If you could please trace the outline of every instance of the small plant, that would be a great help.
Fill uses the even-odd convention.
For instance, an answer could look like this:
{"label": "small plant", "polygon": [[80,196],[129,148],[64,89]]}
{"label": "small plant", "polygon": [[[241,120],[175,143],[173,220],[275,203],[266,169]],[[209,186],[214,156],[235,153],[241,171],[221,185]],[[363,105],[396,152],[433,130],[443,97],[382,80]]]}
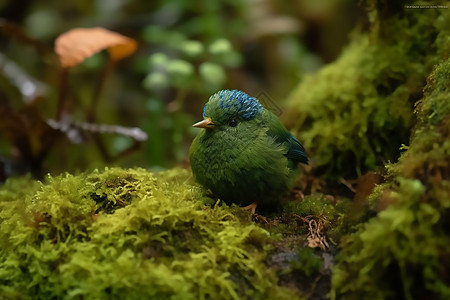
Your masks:
{"label": "small plant", "polygon": [[[25,74],[15,63],[3,56],[3,64],[9,67],[4,69],[4,75],[8,78],[12,85],[5,88],[0,98],[0,116],[2,120],[0,127],[0,131],[5,140],[1,141],[8,144],[14,154],[15,158],[1,161],[1,167],[4,178],[15,173],[30,172],[36,177],[41,177],[44,172],[44,161],[57,143],[64,138],[75,144],[83,143],[89,136],[93,139],[104,162],[110,163],[116,159],[124,156],[137,149],[140,143],[147,139],[147,134],[138,128],[129,128],[117,125],[96,124],[97,108],[107,76],[112,73],[116,62],[134,52],[137,46],[134,40],[102,28],[80,29],[72,30],[61,35],[55,42],[55,51],[58,55],[62,68],[52,67],[52,72],[56,73],[60,72],[59,91],[54,102],[49,92],[44,92],[46,85]],[[110,55],[102,76],[94,90],[89,108],[85,109],[75,101],[69,79],[69,70],[82,62],[88,57],[104,49],[108,49]],[[112,133],[131,138],[135,142],[113,156],[102,139],[101,134]],[[27,36],[17,28],[5,21],[0,24],[2,29],[16,36]],[[15,88],[20,91],[23,101],[22,105],[17,105],[17,94],[6,89]],[[57,111],[53,117],[43,105],[42,101],[48,106],[54,105],[50,111]],[[80,113],[85,116],[83,120],[75,120]],[[55,58],[53,53],[47,53],[51,57]],[[33,42],[40,46],[38,40]]]}

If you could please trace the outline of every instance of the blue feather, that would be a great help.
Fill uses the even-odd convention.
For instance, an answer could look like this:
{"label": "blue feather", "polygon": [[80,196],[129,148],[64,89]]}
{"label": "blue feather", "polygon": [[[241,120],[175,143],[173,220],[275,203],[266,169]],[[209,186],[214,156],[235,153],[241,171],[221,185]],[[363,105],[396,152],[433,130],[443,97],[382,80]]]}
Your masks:
{"label": "blue feather", "polygon": [[[218,98],[220,99],[219,107],[224,110],[235,111],[239,113],[241,117],[245,120],[249,120],[254,118],[257,114],[263,111],[263,107],[256,98],[252,97],[241,91],[235,90],[221,90],[215,94],[210,97],[209,102],[214,100]],[[206,103],[203,110],[203,116],[206,117],[205,113],[208,103]]]}

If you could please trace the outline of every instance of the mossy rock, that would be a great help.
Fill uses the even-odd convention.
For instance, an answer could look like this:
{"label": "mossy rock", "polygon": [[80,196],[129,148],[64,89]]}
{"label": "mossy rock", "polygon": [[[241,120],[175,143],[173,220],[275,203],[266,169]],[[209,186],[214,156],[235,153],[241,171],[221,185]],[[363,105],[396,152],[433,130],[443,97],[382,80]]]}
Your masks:
{"label": "mossy rock", "polygon": [[450,277],[448,270],[450,259],[450,237],[449,233],[450,221],[450,60],[448,59],[436,67],[428,79],[424,98],[417,104],[417,124],[414,129],[408,149],[401,157],[398,163],[388,165],[388,182],[378,187],[370,197],[374,204],[386,208],[380,212],[357,232],[344,238],[341,245],[342,249],[337,258],[337,264],[333,271],[331,295],[333,299],[450,299]]}
{"label": "mossy rock", "polygon": [[379,1],[373,0],[368,2],[369,8],[370,30],[366,34],[358,30],[352,34],[351,41],[336,61],[324,67],[317,73],[303,79],[287,99],[286,112],[283,117],[285,123],[310,151],[321,171],[330,175],[347,176],[355,176],[382,165],[389,160],[396,161],[400,153],[400,146],[407,143],[414,120],[413,115],[414,103],[422,97],[422,88],[427,76],[435,65],[450,53],[450,14],[448,9],[408,9],[394,1]]}
{"label": "mossy rock", "polygon": [[103,171],[97,171],[75,175],[48,176],[43,184],[29,179],[11,180],[0,189],[0,295],[6,299],[299,299],[298,294],[278,284],[276,273],[265,266],[266,254],[270,247],[271,234],[244,218],[238,218],[239,213],[233,214],[233,208],[211,204],[211,199],[204,197],[199,187],[192,182],[192,175],[188,171],[175,169],[156,174],[140,169],[107,168]]}

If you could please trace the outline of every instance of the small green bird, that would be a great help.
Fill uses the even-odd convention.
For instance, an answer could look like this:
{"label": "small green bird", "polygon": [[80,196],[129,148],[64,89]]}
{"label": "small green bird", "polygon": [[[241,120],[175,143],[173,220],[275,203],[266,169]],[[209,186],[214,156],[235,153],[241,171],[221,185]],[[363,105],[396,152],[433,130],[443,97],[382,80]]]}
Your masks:
{"label": "small green bird", "polygon": [[257,99],[237,90],[222,90],[211,96],[205,105],[203,111],[204,120],[192,125],[203,129],[196,137],[191,145],[189,153],[192,170],[197,181],[205,187],[210,189],[214,195],[223,200],[228,204],[234,203],[240,205],[254,213],[257,206],[271,207],[277,204],[280,200],[292,187],[297,168],[299,162],[307,164],[308,160],[303,147],[299,141],[283,126],[278,117],[263,107]]}

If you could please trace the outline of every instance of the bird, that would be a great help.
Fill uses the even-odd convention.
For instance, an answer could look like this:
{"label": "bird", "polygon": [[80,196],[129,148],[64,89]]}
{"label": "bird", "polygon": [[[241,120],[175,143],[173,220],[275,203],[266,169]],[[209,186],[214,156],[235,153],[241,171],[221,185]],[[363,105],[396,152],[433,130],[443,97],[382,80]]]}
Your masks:
{"label": "bird", "polygon": [[297,138],[288,131],[277,116],[263,106],[258,99],[238,90],[221,90],[210,97],[203,109],[203,120],[191,125],[201,129],[193,141],[189,150],[189,158],[193,175],[198,182],[215,196],[229,205],[236,204],[254,214],[257,207],[263,208],[272,208],[278,206],[285,195],[292,189],[299,163],[308,164],[308,158],[304,148]]}

